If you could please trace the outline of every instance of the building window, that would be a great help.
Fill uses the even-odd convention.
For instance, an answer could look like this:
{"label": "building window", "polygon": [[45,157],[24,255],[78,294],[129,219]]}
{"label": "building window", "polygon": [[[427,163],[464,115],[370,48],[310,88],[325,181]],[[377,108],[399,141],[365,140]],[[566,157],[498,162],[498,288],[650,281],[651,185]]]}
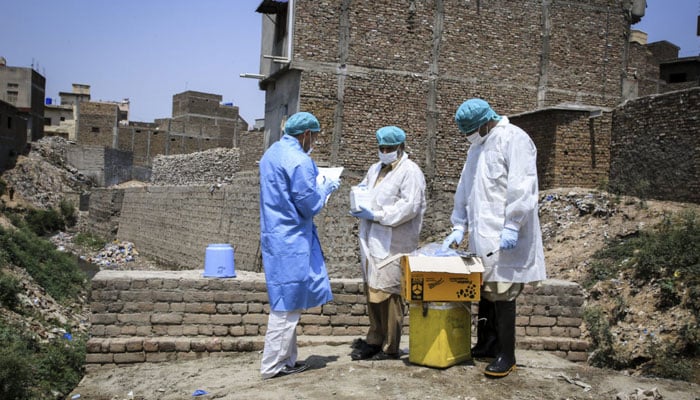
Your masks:
{"label": "building window", "polygon": [[65,117],[61,116],[63,117],[60,117],[60,121],[65,121]]}
{"label": "building window", "polygon": [[47,118],[49,117],[45,118],[44,119],[44,125],[46,126],[50,126],[51,124],[51,118]]}
{"label": "building window", "polygon": [[671,73],[669,76],[669,82],[667,83],[678,83],[687,82],[686,73]]}
{"label": "building window", "polygon": [[7,97],[7,102],[12,104],[15,105],[17,101],[18,97],[18,91],[13,90],[9,90],[8,89],[6,99]]}
{"label": "building window", "polygon": [[19,88],[19,84],[18,83],[14,83],[8,82],[7,85],[8,88]]}
{"label": "building window", "polygon": [[8,129],[12,129],[12,117],[10,116],[8,116],[7,121],[7,127]]}
{"label": "building window", "polygon": [[100,132],[100,128],[98,127],[92,127],[91,130],[92,133],[98,133]]}

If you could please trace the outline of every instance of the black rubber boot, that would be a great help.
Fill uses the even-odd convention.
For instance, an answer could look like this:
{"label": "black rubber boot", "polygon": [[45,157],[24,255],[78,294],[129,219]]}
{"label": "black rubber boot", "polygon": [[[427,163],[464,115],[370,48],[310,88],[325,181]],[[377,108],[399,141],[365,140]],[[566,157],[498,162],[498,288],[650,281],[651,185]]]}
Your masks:
{"label": "black rubber boot", "polygon": [[497,325],[499,349],[496,359],[487,366],[484,373],[487,377],[498,378],[505,377],[516,368],[515,349],[515,301],[498,301],[494,303]]}
{"label": "black rubber boot", "polygon": [[478,310],[477,331],[477,343],[471,350],[471,354],[473,358],[491,358],[496,357],[498,346],[498,342],[494,309],[494,303],[484,299],[480,299]]}

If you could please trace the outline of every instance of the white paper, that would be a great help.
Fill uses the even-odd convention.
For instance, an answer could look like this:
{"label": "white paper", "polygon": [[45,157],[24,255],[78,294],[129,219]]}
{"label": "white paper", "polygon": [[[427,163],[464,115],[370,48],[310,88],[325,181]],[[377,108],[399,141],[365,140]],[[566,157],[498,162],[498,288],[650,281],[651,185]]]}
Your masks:
{"label": "white paper", "polygon": [[[321,185],[325,179],[330,179],[339,180],[342,173],[345,167],[319,167],[318,169],[319,173],[317,177],[317,185]],[[325,202],[327,203],[330,194],[326,197]]]}

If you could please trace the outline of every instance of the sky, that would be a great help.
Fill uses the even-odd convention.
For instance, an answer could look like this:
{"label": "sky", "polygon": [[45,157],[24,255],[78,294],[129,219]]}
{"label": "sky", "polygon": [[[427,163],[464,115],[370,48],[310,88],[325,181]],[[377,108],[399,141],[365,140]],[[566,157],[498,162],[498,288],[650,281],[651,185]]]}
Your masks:
{"label": "sky", "polygon": [[[258,74],[260,57],[261,15],[255,12],[261,0],[126,0],[116,1],[94,0],[0,0],[0,55],[6,58],[8,67],[33,67],[46,78],[46,96],[59,101],[58,92],[71,92],[73,83],[90,84],[92,101],[120,101],[126,98],[130,99],[130,120],[147,122],[172,116],[172,95],[190,90],[221,95],[222,101],[239,107],[240,115],[252,126],[256,119],[264,118],[264,92],[259,89],[257,80],[239,77],[243,73]],[[697,17],[700,12],[700,0],[648,0],[643,20],[632,28],[647,32],[649,42],[666,40],[680,47],[679,57],[700,56],[700,39],[696,34]]]}

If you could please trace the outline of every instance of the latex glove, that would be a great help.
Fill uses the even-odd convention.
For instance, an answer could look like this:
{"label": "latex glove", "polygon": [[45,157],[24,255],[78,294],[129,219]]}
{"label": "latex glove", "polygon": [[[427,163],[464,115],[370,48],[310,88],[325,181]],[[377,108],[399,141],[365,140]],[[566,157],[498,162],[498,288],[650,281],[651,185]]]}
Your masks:
{"label": "latex glove", "polygon": [[511,249],[516,247],[518,238],[518,231],[507,227],[503,229],[501,234],[500,249]]}
{"label": "latex glove", "polygon": [[321,185],[321,189],[326,196],[330,195],[333,192],[339,188],[340,184],[340,180],[338,179],[324,179],[323,183]]}
{"label": "latex glove", "polygon": [[462,230],[458,229],[454,229],[447,237],[443,242],[441,249],[443,251],[447,251],[452,243],[454,243],[458,245],[462,242],[464,236],[464,232]]}
{"label": "latex glove", "polygon": [[358,218],[374,221],[374,213],[370,210],[366,208],[361,206],[359,211],[353,211],[352,210],[351,215]]}

